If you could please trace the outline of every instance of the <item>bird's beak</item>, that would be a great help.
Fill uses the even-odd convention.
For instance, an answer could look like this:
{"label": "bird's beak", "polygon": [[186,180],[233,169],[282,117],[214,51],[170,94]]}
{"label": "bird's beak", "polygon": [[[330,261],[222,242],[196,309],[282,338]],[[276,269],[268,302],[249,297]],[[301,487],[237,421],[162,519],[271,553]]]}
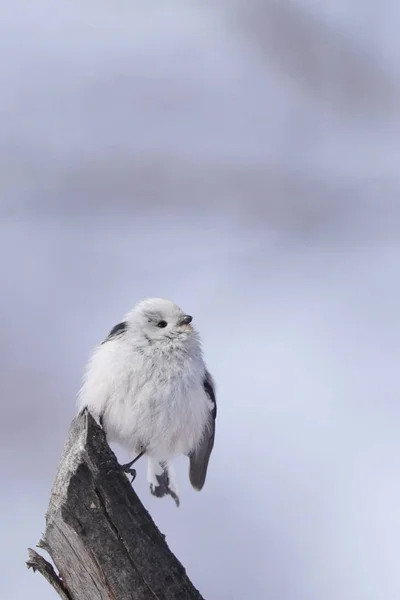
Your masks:
{"label": "bird's beak", "polygon": [[185,315],[180,319],[179,324],[180,326],[187,325],[188,325],[192,322],[193,318],[193,317],[189,315]]}

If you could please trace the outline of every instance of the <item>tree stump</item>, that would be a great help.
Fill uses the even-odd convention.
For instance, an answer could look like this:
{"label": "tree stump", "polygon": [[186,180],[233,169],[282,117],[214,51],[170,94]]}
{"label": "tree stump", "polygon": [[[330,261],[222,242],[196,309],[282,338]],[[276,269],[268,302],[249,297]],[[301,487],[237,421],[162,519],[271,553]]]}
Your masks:
{"label": "tree stump", "polygon": [[49,553],[58,571],[58,575],[50,563],[33,550],[29,549],[28,567],[39,571],[51,584],[63,600],[204,600],[187,576],[183,566],[169,549],[163,536],[136,494],[127,477],[120,469],[115,455],[108,445],[103,431],[89,413],[85,411],[73,420],[60,464],[54,481],[47,513],[44,538],[38,545]]}

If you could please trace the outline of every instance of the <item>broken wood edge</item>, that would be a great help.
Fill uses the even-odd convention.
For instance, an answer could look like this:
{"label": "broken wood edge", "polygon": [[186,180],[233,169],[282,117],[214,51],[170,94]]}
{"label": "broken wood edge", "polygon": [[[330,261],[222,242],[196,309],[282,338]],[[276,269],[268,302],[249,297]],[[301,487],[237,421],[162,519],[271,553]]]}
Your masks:
{"label": "broken wood edge", "polygon": [[62,580],[56,573],[53,566],[43,557],[31,548],[28,548],[29,558],[26,562],[27,568],[33,570],[33,572],[38,571],[55,590],[63,600],[71,600],[71,597],[65,588]]}

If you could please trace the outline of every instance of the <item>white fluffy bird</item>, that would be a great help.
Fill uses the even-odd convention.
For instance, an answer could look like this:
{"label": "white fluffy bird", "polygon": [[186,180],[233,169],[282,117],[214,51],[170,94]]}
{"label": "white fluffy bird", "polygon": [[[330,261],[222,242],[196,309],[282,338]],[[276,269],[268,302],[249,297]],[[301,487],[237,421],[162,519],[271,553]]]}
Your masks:
{"label": "white fluffy bird", "polygon": [[171,460],[175,455],[183,454],[190,458],[189,478],[192,486],[201,491],[205,482],[210,455],[214,446],[216,410],[215,388],[213,380],[204,363],[199,336],[191,324],[192,318],[171,301],[157,298],[149,298],[138,303],[110,332],[108,336],[93,352],[88,363],[79,396],[79,410],[87,408],[105,430],[108,441],[118,443],[132,452],[135,458],[121,468],[135,477],[135,470],[131,468],[134,462],[144,454],[148,459],[147,475],[151,493],[159,498],[169,493],[179,507],[178,491]]}

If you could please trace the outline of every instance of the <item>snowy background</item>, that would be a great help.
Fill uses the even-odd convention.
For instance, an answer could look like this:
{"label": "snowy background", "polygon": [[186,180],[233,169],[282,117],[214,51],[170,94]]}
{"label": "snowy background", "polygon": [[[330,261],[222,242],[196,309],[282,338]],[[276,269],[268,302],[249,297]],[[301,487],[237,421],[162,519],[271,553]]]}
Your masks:
{"label": "snowy background", "polygon": [[56,595],[41,576],[26,571],[27,549],[41,538],[51,485],[75,407],[76,392],[90,350],[137,300],[150,295],[170,297],[192,315],[203,338],[206,359],[218,385],[219,411],[217,437],[206,486],[200,495],[188,486],[186,460],[177,460],[182,507],[150,497],[141,464],[135,488],[206,600],[397,600],[400,596],[399,542],[400,534],[399,338],[400,274],[400,71],[399,4],[394,0],[265,1],[258,0],[182,1],[119,1],[2,0],[0,22],[0,302],[1,494],[0,597],[5,600],[52,600]]}

